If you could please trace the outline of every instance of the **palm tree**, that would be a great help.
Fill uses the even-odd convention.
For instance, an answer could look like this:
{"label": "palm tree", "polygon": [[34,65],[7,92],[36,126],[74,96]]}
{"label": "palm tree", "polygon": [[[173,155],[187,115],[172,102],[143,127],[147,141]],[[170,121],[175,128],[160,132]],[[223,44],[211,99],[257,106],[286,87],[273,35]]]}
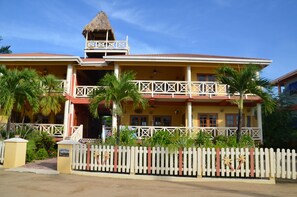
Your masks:
{"label": "palm tree", "polygon": [[243,98],[245,94],[253,94],[259,96],[263,100],[264,106],[264,110],[269,113],[273,111],[275,103],[271,95],[267,90],[270,90],[270,82],[264,78],[260,78],[256,73],[260,70],[258,66],[252,65],[247,65],[242,69],[236,70],[228,66],[224,66],[217,69],[216,79],[223,84],[228,85],[229,89],[229,94],[239,96],[239,99],[235,101],[238,107],[238,118],[236,136],[236,140],[238,144],[241,136],[242,120],[242,116],[243,106],[244,101]]}
{"label": "palm tree", "polygon": [[[0,49],[0,54],[9,54],[13,52],[9,49],[11,47],[9,46],[1,46]],[[0,40],[1,42],[2,38],[0,35]]]}
{"label": "palm tree", "polygon": [[119,133],[120,117],[123,112],[123,105],[129,101],[133,101],[133,107],[136,108],[140,106],[144,108],[146,107],[147,100],[143,98],[136,85],[130,82],[135,79],[135,73],[131,71],[123,72],[118,78],[113,74],[107,73],[98,84],[102,88],[95,89],[90,99],[90,104],[89,108],[94,117],[98,117],[98,107],[101,101],[105,101],[105,107],[111,108],[113,103],[115,106],[112,111],[113,115],[117,116],[117,144],[119,144],[119,138],[120,134]]}
{"label": "palm tree", "polygon": [[52,112],[55,114],[59,113],[61,111],[62,103],[65,99],[62,93],[63,91],[64,90],[60,87],[60,83],[54,75],[49,74],[41,78],[43,90],[43,94],[40,100],[40,109],[41,113],[45,116],[47,116]]}
{"label": "palm tree", "polygon": [[39,76],[35,70],[29,69],[20,70],[14,69],[11,70],[6,68],[5,66],[0,66],[0,104],[2,111],[2,113],[8,117],[7,128],[6,127],[8,139],[9,138],[12,110],[20,111],[25,105],[29,105],[32,109],[33,113],[34,112],[38,111],[39,100],[41,93]]}

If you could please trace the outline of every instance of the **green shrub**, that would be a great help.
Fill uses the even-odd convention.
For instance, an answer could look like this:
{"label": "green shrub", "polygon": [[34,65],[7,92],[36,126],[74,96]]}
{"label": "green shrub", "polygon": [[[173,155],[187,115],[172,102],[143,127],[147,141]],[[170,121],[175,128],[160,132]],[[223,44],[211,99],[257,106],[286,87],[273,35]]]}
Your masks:
{"label": "green shrub", "polygon": [[151,146],[155,146],[166,147],[171,144],[170,135],[168,131],[164,130],[160,130],[155,133],[154,134],[151,138],[150,143],[151,141]]}
{"label": "green shrub", "polygon": [[232,135],[234,136],[229,136],[227,142],[227,147],[238,147],[236,140],[236,135]]}
{"label": "green shrub", "polygon": [[125,128],[120,131],[120,145],[127,146],[132,146],[136,145],[137,141],[137,139],[134,131],[133,130],[129,130],[128,127]]}
{"label": "green shrub", "polygon": [[214,145],[212,139],[213,139],[212,135],[209,134],[205,132],[201,131],[200,130],[195,139],[195,144],[200,147],[213,147]]}
{"label": "green shrub", "polygon": [[44,149],[48,151],[48,155],[52,154],[51,153],[55,148],[55,144],[56,144],[53,138],[46,133],[44,132],[43,132],[37,136],[35,140],[36,147],[37,151],[40,149],[44,148]]}
{"label": "green shrub", "polygon": [[29,140],[27,144],[26,157],[26,162],[30,162],[36,159],[36,150],[35,141],[31,139],[32,140]]}
{"label": "green shrub", "polygon": [[49,157],[48,151],[44,148],[39,149],[36,153],[36,158],[37,160],[41,160],[45,159]]}
{"label": "green shrub", "polygon": [[256,147],[255,146],[255,144],[253,138],[249,135],[242,135],[239,142],[239,147],[246,148]]}

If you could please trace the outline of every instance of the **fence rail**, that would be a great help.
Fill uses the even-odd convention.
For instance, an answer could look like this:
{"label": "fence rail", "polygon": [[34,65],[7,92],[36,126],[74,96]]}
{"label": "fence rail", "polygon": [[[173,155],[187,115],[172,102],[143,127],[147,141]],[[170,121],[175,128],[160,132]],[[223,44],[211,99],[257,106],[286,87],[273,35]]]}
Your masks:
{"label": "fence rail", "polygon": [[4,141],[0,141],[0,164],[2,165],[4,162],[4,153],[5,145]]}
{"label": "fence rail", "polygon": [[250,178],[277,178],[296,179],[296,154],[295,150],[277,150],[275,153],[273,149],[254,148],[250,149],[246,148],[228,148],[224,149],[206,148],[182,148],[173,151],[163,147],[139,147],[111,146],[93,145],[87,144],[81,145],[82,144],[73,146],[73,152],[72,169],[76,170],[100,172],[105,172],[124,173],[150,175],[179,176],[202,177],[227,177]]}
{"label": "fence rail", "polygon": [[[14,133],[15,132],[19,130],[32,129],[39,132],[45,132],[54,137],[63,137],[64,129],[64,125],[62,124],[43,124],[25,123],[11,123],[11,129]],[[5,129],[7,124],[6,123],[2,123],[1,125],[0,123],[0,129]]]}

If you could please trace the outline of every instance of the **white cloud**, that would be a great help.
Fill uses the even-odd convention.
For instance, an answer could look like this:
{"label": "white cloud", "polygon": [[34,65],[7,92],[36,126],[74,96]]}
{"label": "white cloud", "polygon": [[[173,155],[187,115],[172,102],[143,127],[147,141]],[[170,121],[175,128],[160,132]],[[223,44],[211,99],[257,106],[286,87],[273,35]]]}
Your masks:
{"label": "white cloud", "polygon": [[12,38],[23,39],[31,40],[40,41],[53,45],[64,47],[70,47],[74,48],[79,47],[80,49],[83,45],[83,41],[82,37],[81,40],[77,35],[77,37],[70,33],[66,33],[62,31],[58,32],[54,30],[50,30],[41,27],[28,24],[17,24],[17,25],[5,23],[1,22],[0,25],[0,29],[2,29],[1,27],[5,27],[5,31],[2,32],[3,36]]}
{"label": "white cloud", "polygon": [[155,14],[147,10],[143,10],[136,7],[132,5],[134,4],[128,1],[104,1],[88,0],[84,0],[86,4],[87,4],[93,7],[97,5],[99,7],[107,13],[109,17],[124,21],[124,22],[132,24],[146,31],[160,33],[172,36],[176,36],[177,32],[181,25],[175,24],[174,25],[162,22],[161,18],[157,21],[155,20],[151,20],[151,16]]}

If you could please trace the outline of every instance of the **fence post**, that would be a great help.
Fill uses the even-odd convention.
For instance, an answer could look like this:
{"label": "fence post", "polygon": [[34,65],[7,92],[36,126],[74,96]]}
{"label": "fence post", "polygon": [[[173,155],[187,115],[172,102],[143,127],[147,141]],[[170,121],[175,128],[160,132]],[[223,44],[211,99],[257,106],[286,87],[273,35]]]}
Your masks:
{"label": "fence post", "polygon": [[5,145],[4,162],[3,168],[13,168],[25,165],[26,155],[27,143],[28,141],[21,138],[12,138],[4,141]]}
{"label": "fence post", "polygon": [[131,148],[130,163],[130,175],[134,175],[135,173],[135,148],[133,145]]}
{"label": "fence post", "polygon": [[78,142],[71,140],[64,140],[57,143],[58,145],[57,164],[57,169],[59,173],[70,174],[72,170],[72,161],[73,153],[72,155],[74,145],[79,144]]}

